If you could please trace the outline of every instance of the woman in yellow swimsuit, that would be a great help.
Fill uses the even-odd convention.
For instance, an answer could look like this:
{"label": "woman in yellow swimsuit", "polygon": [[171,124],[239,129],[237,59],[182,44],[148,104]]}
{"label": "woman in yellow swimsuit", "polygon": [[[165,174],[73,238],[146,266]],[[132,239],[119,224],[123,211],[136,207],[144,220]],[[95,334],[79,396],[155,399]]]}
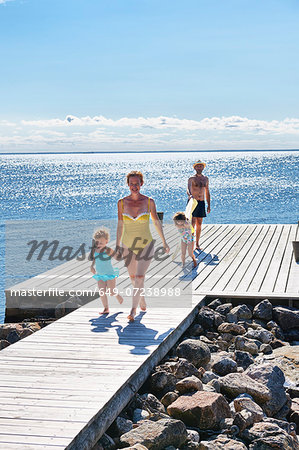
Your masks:
{"label": "woman in yellow swimsuit", "polygon": [[129,262],[127,267],[133,286],[138,289],[133,289],[132,307],[128,319],[133,322],[139,303],[142,310],[146,311],[146,303],[144,298],[140,293],[144,287],[145,274],[149,266],[154,253],[154,242],[149,227],[150,215],[160,236],[166,253],[169,253],[169,247],[166,242],[160,220],[157,215],[156,208],[154,200],[140,193],[140,189],[143,184],[143,176],[141,172],[133,171],[127,175],[127,183],[131,192],[129,196],[123,198],[118,201],[118,221],[116,247],[123,249],[123,257],[130,255]]}

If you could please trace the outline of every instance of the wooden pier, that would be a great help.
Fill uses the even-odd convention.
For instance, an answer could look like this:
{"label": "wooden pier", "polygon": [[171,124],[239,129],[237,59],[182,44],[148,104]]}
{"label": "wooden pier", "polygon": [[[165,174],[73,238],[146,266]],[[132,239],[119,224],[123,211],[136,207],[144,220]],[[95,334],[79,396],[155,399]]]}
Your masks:
{"label": "wooden pier", "polygon": [[[193,269],[190,261],[182,271],[179,255],[173,262],[171,257],[163,261],[153,261],[147,275],[147,286],[158,289],[181,289],[181,296],[173,299],[157,297],[148,299],[149,308],[147,312],[138,314],[135,323],[128,323],[126,318],[130,307],[130,299],[126,297],[123,306],[116,308],[116,299],[111,299],[110,304],[114,306],[108,316],[99,316],[99,299],[95,300],[32,335],[1,351],[0,382],[1,397],[0,430],[0,449],[90,449],[126,405],[145,380],[153,368],[175,343],[193,321],[199,306],[204,303],[206,297],[222,297],[257,302],[266,297],[274,303],[297,305],[299,300],[298,265],[293,258],[292,241],[298,239],[298,225],[247,225],[204,225],[201,242],[202,250],[197,253],[198,267]],[[89,273],[90,262],[74,260],[11,288],[15,290],[60,288],[66,295],[55,298],[58,303],[76,289],[94,289],[95,284]],[[165,233],[172,252],[177,245],[178,237],[176,230],[171,226],[165,226]],[[131,286],[125,268],[118,264],[121,269],[118,286],[123,292]],[[24,300],[6,290],[8,308],[20,308]],[[27,305],[34,307],[35,298],[28,299]]]}

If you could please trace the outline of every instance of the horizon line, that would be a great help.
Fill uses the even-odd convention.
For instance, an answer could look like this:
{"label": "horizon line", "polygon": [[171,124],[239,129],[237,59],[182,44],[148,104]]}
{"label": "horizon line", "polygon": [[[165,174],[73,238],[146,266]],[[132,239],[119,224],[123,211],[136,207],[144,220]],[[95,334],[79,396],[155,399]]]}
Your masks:
{"label": "horizon line", "polygon": [[283,151],[281,152],[290,151],[299,151],[299,149],[241,149],[243,150],[237,149],[231,149],[233,150],[225,149],[222,150],[219,149],[215,150],[159,150],[155,150],[133,151],[135,150],[127,151],[67,151],[59,152],[61,151],[55,152],[42,151],[32,152],[0,152],[0,155],[30,155],[34,154],[38,155],[43,154],[51,154],[55,155],[62,154],[119,154],[150,153],[197,153],[220,152],[276,152]]}

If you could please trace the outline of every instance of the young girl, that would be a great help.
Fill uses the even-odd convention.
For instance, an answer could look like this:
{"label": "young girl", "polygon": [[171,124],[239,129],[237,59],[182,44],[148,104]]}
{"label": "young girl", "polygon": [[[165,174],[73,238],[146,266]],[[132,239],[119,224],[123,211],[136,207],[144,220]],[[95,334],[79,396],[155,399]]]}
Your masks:
{"label": "young girl", "polygon": [[193,262],[193,267],[197,267],[197,263],[193,252],[194,244],[194,238],[192,232],[191,225],[184,212],[177,212],[173,217],[174,223],[178,231],[181,236],[181,256],[183,268],[185,264],[185,260],[186,250],[188,247],[188,255],[192,258]]}
{"label": "young girl", "polygon": [[106,228],[103,227],[95,231],[93,238],[93,245],[90,257],[92,260],[91,271],[94,275],[93,276],[98,282],[100,296],[104,309],[100,314],[109,314],[109,309],[107,295],[115,296],[121,305],[123,302],[123,297],[117,294],[115,278],[119,276],[119,269],[112,267],[111,258],[113,255],[113,250],[107,246],[110,237],[109,232]]}

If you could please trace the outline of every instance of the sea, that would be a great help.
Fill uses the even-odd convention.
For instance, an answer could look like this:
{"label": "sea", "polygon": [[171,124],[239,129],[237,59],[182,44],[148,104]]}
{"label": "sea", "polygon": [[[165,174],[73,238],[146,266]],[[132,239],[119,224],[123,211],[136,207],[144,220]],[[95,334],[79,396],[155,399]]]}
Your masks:
{"label": "sea", "polygon": [[186,192],[188,179],[194,172],[192,164],[199,159],[206,163],[204,174],[209,177],[211,198],[211,212],[203,221],[208,224],[219,223],[298,223],[299,151],[287,151],[236,151],[136,153],[83,153],[47,154],[18,154],[0,155],[0,199],[1,209],[0,232],[0,323],[4,322],[5,306],[4,289],[49,269],[60,262],[52,261],[44,265],[28,265],[20,255],[29,238],[43,237],[46,229],[51,238],[55,237],[55,232],[68,238],[76,247],[82,239],[82,230],[87,228],[81,224],[91,224],[88,230],[94,229],[97,223],[111,224],[114,231],[117,218],[117,200],[129,193],[126,183],[126,174],[132,170],[140,170],[144,175],[144,185],[141,192],[155,199],[158,211],[164,211],[164,220],[170,221],[175,212],[185,209],[187,198]]}

